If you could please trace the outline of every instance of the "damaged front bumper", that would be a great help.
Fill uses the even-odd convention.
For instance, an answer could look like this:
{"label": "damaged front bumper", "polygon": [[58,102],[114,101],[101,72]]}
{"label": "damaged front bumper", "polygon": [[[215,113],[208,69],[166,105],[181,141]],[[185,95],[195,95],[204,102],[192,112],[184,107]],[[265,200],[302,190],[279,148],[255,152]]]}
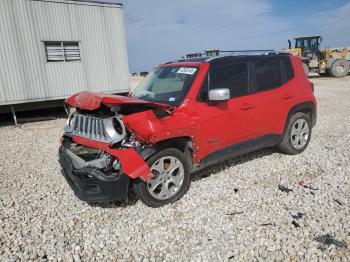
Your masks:
{"label": "damaged front bumper", "polygon": [[70,156],[68,149],[67,150],[62,144],[59,150],[59,162],[61,166],[61,172],[77,197],[82,201],[103,202],[123,200],[127,197],[129,185],[129,177],[122,173],[115,175],[107,175],[96,167],[88,166],[83,166],[79,167],[80,163]]}
{"label": "damaged front bumper", "polygon": [[[120,149],[110,148],[109,144],[93,141],[80,137],[73,136],[67,140],[62,137],[62,144],[59,150],[59,160],[62,170],[62,174],[65,178],[77,197],[81,200],[95,202],[105,202],[123,200],[127,198],[130,180],[139,178],[146,181],[153,176],[148,166],[141,156],[132,148]],[[95,151],[95,154],[81,154],[77,151],[82,150]],[[86,155],[90,155],[90,159],[86,159]],[[117,167],[114,166],[115,162]]]}

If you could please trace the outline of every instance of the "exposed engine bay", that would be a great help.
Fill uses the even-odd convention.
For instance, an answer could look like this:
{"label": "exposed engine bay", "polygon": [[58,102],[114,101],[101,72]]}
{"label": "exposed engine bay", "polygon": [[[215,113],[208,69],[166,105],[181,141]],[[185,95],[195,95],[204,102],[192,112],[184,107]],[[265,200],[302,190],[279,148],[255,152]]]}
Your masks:
{"label": "exposed engine bay", "polygon": [[65,142],[65,150],[67,154],[72,161],[71,161],[75,169],[81,169],[89,167],[90,168],[95,168],[102,171],[108,175],[116,175],[120,172],[121,168],[119,161],[115,159],[109,154],[105,153],[104,151],[79,145],[80,144]]}
{"label": "exposed engine bay", "polygon": [[[96,148],[87,146],[83,144],[74,142],[77,137],[103,143],[103,144],[111,149],[133,148],[138,154],[147,146],[135,138],[134,134],[128,131],[122,119],[123,115],[119,113],[121,110],[121,106],[115,106],[111,107],[104,107],[91,111],[72,109],[64,129],[64,136],[66,139],[63,144],[68,157],[70,158],[75,169],[90,168],[95,168],[103,172],[107,175],[117,175],[121,170],[121,164],[119,159],[102,149],[101,144],[96,144]],[[150,110],[141,106],[138,111]],[[123,112],[129,113],[127,106]],[[135,106],[133,111],[135,113]]]}

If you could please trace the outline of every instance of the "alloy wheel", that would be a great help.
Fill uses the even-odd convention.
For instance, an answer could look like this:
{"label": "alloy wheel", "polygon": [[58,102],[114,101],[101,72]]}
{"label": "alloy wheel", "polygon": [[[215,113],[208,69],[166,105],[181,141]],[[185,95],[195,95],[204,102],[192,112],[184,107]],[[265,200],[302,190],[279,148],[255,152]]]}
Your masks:
{"label": "alloy wheel", "polygon": [[291,132],[290,139],[291,137],[291,142],[294,148],[298,150],[302,149],[307,144],[309,137],[310,133],[310,129],[309,125],[305,119],[299,119],[295,121],[292,127]]}
{"label": "alloy wheel", "polygon": [[150,169],[153,174],[153,178],[147,181],[147,188],[149,193],[155,198],[161,200],[165,200],[170,198],[174,196],[180,189],[183,183],[184,177],[184,169],[183,165],[180,160],[176,157],[172,156],[167,156],[159,159],[152,165]]}

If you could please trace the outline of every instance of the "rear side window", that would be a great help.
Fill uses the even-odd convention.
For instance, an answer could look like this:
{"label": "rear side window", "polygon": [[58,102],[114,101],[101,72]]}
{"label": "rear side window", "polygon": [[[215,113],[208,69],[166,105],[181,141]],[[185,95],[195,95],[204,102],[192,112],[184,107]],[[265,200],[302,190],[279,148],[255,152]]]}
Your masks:
{"label": "rear side window", "polygon": [[227,88],[230,90],[230,94],[231,98],[243,96],[248,94],[248,90],[249,90],[248,86],[249,81],[248,80],[248,66],[246,62],[242,63],[234,63],[226,65],[221,66],[213,69],[210,73],[210,78],[209,76],[210,82],[209,87],[210,89],[221,88]]}
{"label": "rear side window", "polygon": [[276,88],[282,85],[282,76],[280,59],[271,59],[266,58],[268,59],[259,59],[255,61],[255,68],[256,84],[257,92],[260,92]]}

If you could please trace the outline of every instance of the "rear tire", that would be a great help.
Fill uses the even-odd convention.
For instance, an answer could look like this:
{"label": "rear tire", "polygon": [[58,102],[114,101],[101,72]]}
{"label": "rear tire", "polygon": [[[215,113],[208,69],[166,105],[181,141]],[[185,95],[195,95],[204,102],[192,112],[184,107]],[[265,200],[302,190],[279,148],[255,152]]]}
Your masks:
{"label": "rear tire", "polygon": [[339,59],[335,61],[334,61],[330,68],[328,70],[329,75],[335,77],[343,77],[347,75],[349,71],[349,69],[350,63],[343,59]]}
{"label": "rear tire", "polygon": [[289,120],[283,136],[282,142],[280,143],[279,147],[282,152],[293,155],[302,153],[307,147],[310,141],[311,137],[312,128],[311,127],[311,122],[308,116],[302,112],[298,112],[291,116]]}
{"label": "rear tire", "polygon": [[147,163],[150,167],[151,171],[154,175],[154,177],[148,181],[136,180],[133,184],[133,190],[138,198],[147,205],[151,207],[158,207],[175,202],[181,198],[188,190],[190,186],[190,165],[188,159],[186,159],[183,153],[177,149],[173,148],[169,148],[158,152],[152,156],[147,160]]}

